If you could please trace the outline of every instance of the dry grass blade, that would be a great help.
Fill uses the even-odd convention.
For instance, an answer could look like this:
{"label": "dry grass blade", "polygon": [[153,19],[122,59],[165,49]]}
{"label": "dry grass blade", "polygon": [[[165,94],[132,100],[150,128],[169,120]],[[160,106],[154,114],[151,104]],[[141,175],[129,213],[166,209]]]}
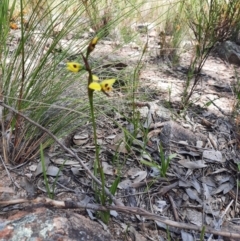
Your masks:
{"label": "dry grass blade", "polygon": [[[46,133],[57,143],[61,146],[61,148],[71,155],[72,156],[77,160],[79,161],[79,162],[85,170],[98,185],[102,186],[102,184],[94,175],[90,170],[77,155],[77,154],[72,151],[59,141],[57,137],[52,134],[49,130],[43,127],[26,116],[17,111],[11,107],[7,105],[2,102],[0,102],[0,106],[1,105],[22,117],[23,118],[33,125],[44,131]],[[109,190],[105,187],[104,189],[106,193],[112,200],[116,205],[124,205],[114,197]]]}

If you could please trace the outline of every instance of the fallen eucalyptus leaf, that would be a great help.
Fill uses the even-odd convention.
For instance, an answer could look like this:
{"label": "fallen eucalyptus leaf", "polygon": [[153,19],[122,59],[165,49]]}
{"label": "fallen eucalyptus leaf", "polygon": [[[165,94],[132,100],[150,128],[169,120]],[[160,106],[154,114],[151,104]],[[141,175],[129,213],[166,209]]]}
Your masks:
{"label": "fallen eucalyptus leaf", "polygon": [[127,179],[123,181],[118,184],[118,188],[121,189],[125,189],[131,187],[132,183],[131,180]]}
{"label": "fallen eucalyptus leaf", "polygon": [[182,230],[181,231],[181,237],[183,241],[195,241],[195,239],[192,234],[189,233]]}
{"label": "fallen eucalyptus leaf", "polygon": [[111,175],[113,175],[114,174],[113,167],[114,166],[110,165],[106,162],[102,162],[102,165],[104,174]]}
{"label": "fallen eucalyptus leaf", "polygon": [[51,176],[56,177],[58,174],[58,176],[62,175],[62,173],[58,167],[54,166],[49,166],[46,172],[46,174]]}
{"label": "fallen eucalyptus leaf", "polygon": [[62,158],[54,158],[50,160],[52,161],[52,162],[58,165],[64,165],[68,166],[66,165],[75,166],[79,166],[79,162],[71,160],[66,160]]}
{"label": "fallen eucalyptus leaf", "polygon": [[184,159],[185,160],[181,160],[177,162],[179,163],[183,166],[190,169],[197,169],[207,167],[207,166],[203,160],[193,161],[187,161]]}
{"label": "fallen eucalyptus leaf", "polygon": [[212,195],[217,194],[221,192],[223,192],[225,194],[229,192],[234,186],[235,185],[229,182],[226,183],[224,183],[221,185],[215,190],[211,193]]}
{"label": "fallen eucalyptus leaf", "polygon": [[[38,175],[43,173],[42,166],[42,162],[40,161],[37,166],[37,169],[35,173],[35,176],[39,176]],[[48,156],[46,155],[44,155],[45,169],[45,171],[48,167],[50,163],[50,160]]]}
{"label": "fallen eucalyptus leaf", "polygon": [[190,188],[186,188],[185,190],[189,197],[193,200],[195,200],[201,204],[202,204],[202,201],[198,196],[195,190],[193,190]]}
{"label": "fallen eucalyptus leaf", "polygon": [[209,160],[212,161],[221,162],[225,162],[225,161],[222,156],[222,153],[220,151],[210,150],[204,150],[203,153],[203,158],[207,159],[209,162]]}
{"label": "fallen eucalyptus leaf", "polygon": [[133,183],[137,183],[142,181],[142,180],[146,178],[147,174],[147,172],[145,171],[140,171],[138,172],[131,176],[131,177],[133,180],[134,178]]}

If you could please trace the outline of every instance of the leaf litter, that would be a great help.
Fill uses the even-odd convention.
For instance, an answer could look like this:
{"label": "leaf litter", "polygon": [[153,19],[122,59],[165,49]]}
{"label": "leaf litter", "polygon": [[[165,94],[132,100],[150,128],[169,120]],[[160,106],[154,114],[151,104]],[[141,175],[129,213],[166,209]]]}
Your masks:
{"label": "leaf litter", "polygon": [[[101,116],[98,121],[99,128],[98,139],[100,147],[100,156],[106,176],[106,184],[111,185],[118,175],[121,177],[116,196],[123,201],[125,205],[142,208],[172,220],[176,220],[175,211],[179,214],[178,221],[194,224],[198,226],[205,225],[218,229],[240,220],[240,209],[238,191],[238,176],[239,152],[236,140],[234,127],[230,121],[215,111],[203,109],[197,115],[194,107],[189,109],[187,115],[183,116],[173,113],[163,105],[164,96],[159,95],[154,99],[141,103],[142,107],[137,105],[141,118],[141,122],[147,134],[147,144],[143,145],[143,134],[138,135],[134,141],[132,151],[128,152],[122,130],[118,129],[107,117]],[[54,180],[49,177],[55,177],[60,173],[54,192],[58,199],[65,200],[80,200],[82,194],[88,197],[81,200],[87,203],[95,201],[90,179],[77,161],[73,160],[67,154],[62,152],[57,145],[45,155],[45,163],[48,176],[52,185]],[[28,163],[11,173],[21,185],[21,190],[11,188],[5,183],[0,184],[1,200],[13,199],[22,196],[34,196],[38,192],[44,195],[46,190],[42,175],[42,165],[38,159],[38,163]],[[145,238],[149,235],[152,239],[157,237],[162,238],[160,230],[169,231],[173,240],[179,240],[180,235],[182,240],[195,240],[200,237],[198,233],[167,226],[160,222],[141,218],[136,215],[125,216],[120,213],[112,212],[112,218],[123,227],[131,226],[133,235],[138,236],[142,234]],[[91,129],[80,126],[71,136],[70,146],[92,170],[95,156]],[[172,153],[176,153],[177,157],[172,159],[165,177],[160,177],[159,169],[155,167],[148,167],[139,163],[143,157],[161,166],[161,162],[159,150],[159,142],[163,145],[165,158]],[[143,86],[145,90],[154,91],[150,88],[157,88],[153,76],[161,75],[170,82],[173,77],[165,72],[161,68],[156,72],[154,63],[150,61],[150,69],[143,69],[140,80],[153,79],[150,87]],[[116,123],[122,126],[132,126],[125,118],[120,119],[119,114],[127,104],[119,100],[119,112],[110,113]],[[128,51],[123,49],[113,55],[123,56],[117,61],[127,69],[132,63],[125,64],[123,60]],[[102,52],[107,52],[108,44],[103,42],[98,55]],[[88,210],[86,214],[92,219],[97,220],[95,212]],[[157,235],[151,236],[155,227],[157,223]],[[217,65],[215,59],[210,59],[209,64]],[[55,155],[50,159],[47,154]],[[174,108],[178,109],[177,100]],[[139,219],[142,225],[137,225]],[[24,177],[20,182],[20,176]],[[234,199],[235,205],[231,204]],[[169,201],[171,196],[173,202]],[[122,233],[125,229],[120,229]],[[5,212],[9,211],[6,207]]]}

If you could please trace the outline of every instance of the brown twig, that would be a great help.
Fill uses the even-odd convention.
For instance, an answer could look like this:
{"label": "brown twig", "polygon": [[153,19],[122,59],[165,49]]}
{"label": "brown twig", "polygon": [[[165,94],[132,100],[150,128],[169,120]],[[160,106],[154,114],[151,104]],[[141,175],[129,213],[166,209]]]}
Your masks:
{"label": "brown twig", "polygon": [[173,214],[176,221],[179,221],[179,217],[177,211],[176,205],[171,195],[168,194],[169,200],[171,204],[173,210]]}
{"label": "brown twig", "polygon": [[177,181],[167,186],[161,187],[163,188],[159,189],[161,190],[153,194],[154,196],[158,194],[158,195],[162,195],[161,196],[165,194],[170,190],[178,186],[179,182]]}
{"label": "brown twig", "polygon": [[[23,203],[38,204],[50,205],[56,208],[61,208],[74,209],[78,208],[89,209],[99,211],[106,211],[113,210],[124,213],[129,214],[140,215],[145,217],[151,220],[154,220],[176,228],[188,230],[194,230],[200,232],[202,231],[203,227],[202,227],[187,223],[183,223],[170,220],[165,217],[160,216],[149,212],[141,208],[122,206],[104,206],[96,204],[84,204],[79,202],[65,201],[58,201],[47,198],[40,197],[35,199],[31,200],[22,199],[6,201],[0,201],[0,205],[6,205]],[[209,233],[226,237],[235,238],[240,238],[240,233],[236,233],[230,232],[226,230],[218,230],[205,226],[205,233]]]}
{"label": "brown twig", "polygon": [[[101,181],[98,180],[90,170],[77,155],[77,154],[68,148],[58,140],[56,136],[51,133],[50,131],[28,117],[11,107],[0,101],[0,105],[10,110],[16,114],[22,117],[32,124],[36,126],[40,129],[47,133],[60,147],[67,152],[77,160],[85,170],[98,185],[102,186],[102,185]],[[111,193],[108,188],[104,187],[104,190],[107,196],[108,196],[111,198],[115,205],[118,205],[123,206],[123,203],[116,199]]]}

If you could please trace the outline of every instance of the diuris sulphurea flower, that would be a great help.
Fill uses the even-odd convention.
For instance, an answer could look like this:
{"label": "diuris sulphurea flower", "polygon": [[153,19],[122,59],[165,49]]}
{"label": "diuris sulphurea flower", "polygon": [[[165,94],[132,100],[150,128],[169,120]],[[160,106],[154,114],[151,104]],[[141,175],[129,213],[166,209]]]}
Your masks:
{"label": "diuris sulphurea flower", "polygon": [[108,92],[112,90],[112,85],[115,83],[116,79],[107,79],[100,82],[101,83],[96,82],[92,82],[89,86],[89,88],[93,90],[100,91]]}
{"label": "diuris sulphurea flower", "polygon": [[78,72],[83,69],[83,66],[80,64],[76,62],[68,62],[67,65],[67,69],[70,71],[74,72]]}
{"label": "diuris sulphurea flower", "polygon": [[87,56],[93,51],[99,39],[97,36],[93,38],[90,43],[87,50]]}

